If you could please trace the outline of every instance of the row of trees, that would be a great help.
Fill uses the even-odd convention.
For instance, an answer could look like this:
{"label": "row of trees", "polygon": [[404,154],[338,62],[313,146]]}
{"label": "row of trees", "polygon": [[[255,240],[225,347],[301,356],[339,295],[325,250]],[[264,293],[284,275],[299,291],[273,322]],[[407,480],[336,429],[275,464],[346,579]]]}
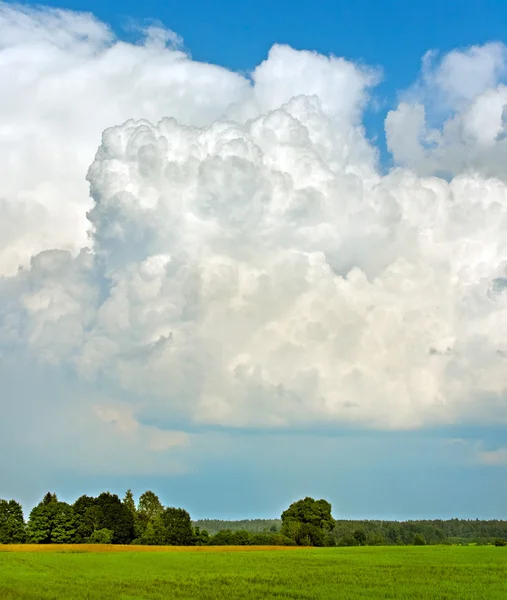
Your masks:
{"label": "row of trees", "polygon": [[163,506],[155,493],[148,491],[141,495],[137,505],[130,489],[121,501],[117,495],[105,492],[96,497],[83,495],[72,504],[60,501],[55,494],[47,493],[42,500],[31,512],[27,523],[24,522],[22,508],[15,500],[0,500],[0,543],[88,543],[190,545],[207,541],[207,534],[200,532],[199,528],[193,528],[189,513],[183,509]]}
{"label": "row of trees", "polygon": [[[96,497],[83,495],[72,504],[60,501],[55,494],[48,493],[30,513],[28,520],[25,524],[21,505],[15,501],[0,500],[0,544],[15,543],[97,543],[159,545],[281,545],[330,546],[387,545],[467,543],[495,543],[502,546],[507,538],[507,521],[435,520],[398,522],[386,521],[336,521],[332,516],[329,502],[308,497],[293,503],[282,514],[280,520],[228,521],[203,521],[192,523],[188,512],[182,508],[164,507],[154,492],[146,491],[139,498],[137,505],[130,489],[122,500],[115,494],[105,492]],[[202,525],[210,527],[211,534]]]}

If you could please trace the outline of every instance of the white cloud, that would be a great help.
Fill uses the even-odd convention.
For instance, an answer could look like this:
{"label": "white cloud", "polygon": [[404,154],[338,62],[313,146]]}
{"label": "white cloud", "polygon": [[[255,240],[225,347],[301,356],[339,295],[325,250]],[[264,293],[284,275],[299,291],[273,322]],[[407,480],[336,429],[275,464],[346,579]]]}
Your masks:
{"label": "white cloud", "polygon": [[[242,119],[250,118],[290,100],[295,94],[318,94],[327,107],[346,118],[345,128],[350,129],[349,119],[359,120],[360,109],[366,101],[366,88],[375,82],[375,73],[338,58],[329,59],[310,52],[297,52],[285,46],[274,46],[268,59],[253,72],[254,86],[244,77],[217,66],[194,61],[181,50],[182,38],[154,24],[141,31],[142,39],[138,44],[126,43],[116,38],[109,28],[89,14],[44,8],[20,7],[0,2],[0,83],[4,91],[0,99],[0,152],[2,156],[3,176],[0,182],[0,206],[3,218],[0,224],[0,274],[12,275],[20,264],[27,264],[31,255],[45,249],[57,248],[75,251],[88,243],[86,213],[91,206],[84,175],[93,158],[103,130],[131,118],[144,118],[154,122],[165,116],[175,117],[182,124],[204,126],[227,113]],[[287,69],[286,75],[280,77],[280,69]]]}
{"label": "white cloud", "polygon": [[100,135],[105,128],[132,118],[147,118],[155,121],[166,115],[172,115],[181,122],[202,125],[220,116],[231,102],[238,101],[248,89],[248,83],[243,77],[219,67],[195,62],[173,46],[179,42],[171,33],[152,27],[147,30],[143,44],[128,44],[116,39],[109,28],[89,14],[43,8],[19,7],[0,2],[0,84],[3,91],[0,98],[0,150],[3,174],[0,184],[0,207],[2,211],[0,226],[0,274],[13,274],[20,264],[26,264],[31,255],[45,249],[57,248],[75,251],[88,243],[86,213],[91,206],[84,176],[100,142]]}
{"label": "white cloud", "polygon": [[[144,421],[259,427],[328,424],[400,429],[466,421],[483,422],[505,420],[507,295],[507,188],[500,179],[486,179],[487,167],[456,175],[451,181],[414,173],[461,166],[459,151],[437,160],[436,151],[421,146],[419,138],[442,147],[451,139],[452,119],[441,132],[428,129],[425,106],[406,103],[387,117],[388,136],[396,158],[412,167],[414,172],[398,169],[383,178],[376,170],[376,152],[365,139],[360,116],[378,74],[345,61],[276,45],[249,80],[217,67],[196,63],[166,42],[180,43],[158,32],[147,42],[136,46],[120,42],[90,16],[41,10],[23,12],[0,5],[12,41],[0,54],[0,81],[11,81],[10,111],[0,125],[0,149],[11,148],[9,176],[0,184],[10,236],[0,254],[5,278],[0,281],[0,339],[6,347],[74,374],[93,388],[107,387],[110,400],[87,408],[90,427],[108,427],[119,440],[132,436],[149,451],[137,460],[145,465],[155,453],[195,443],[179,431],[152,430]],[[468,89],[462,81],[462,58],[445,59],[434,78],[461,115],[477,112],[463,121],[483,134],[491,112],[485,97],[503,90]],[[498,76],[500,62],[489,49],[465,55],[490,69],[482,87]],[[498,166],[484,151],[473,165]],[[65,30],[54,45],[50,34],[57,25]],[[88,177],[93,203],[82,182],[89,164]],[[41,46],[36,59],[27,50],[34,42]],[[29,83],[38,92],[29,98],[24,92]],[[97,135],[106,127],[96,156]],[[16,274],[19,260],[26,266]]]}
{"label": "white cloud", "polygon": [[507,157],[507,88],[503,84],[507,71],[507,48],[501,43],[492,43],[482,46],[474,46],[466,50],[450,52],[439,61],[434,60],[433,53],[426,54],[420,80],[405,94],[397,109],[389,112],[386,119],[387,142],[397,164],[410,168],[422,175],[444,173],[450,176],[466,172],[507,179],[506,161]]}

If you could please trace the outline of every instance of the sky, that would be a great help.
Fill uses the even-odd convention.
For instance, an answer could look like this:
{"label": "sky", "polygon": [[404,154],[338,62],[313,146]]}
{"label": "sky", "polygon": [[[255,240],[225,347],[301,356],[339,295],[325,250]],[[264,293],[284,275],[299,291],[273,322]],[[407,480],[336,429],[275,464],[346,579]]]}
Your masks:
{"label": "sky", "polygon": [[0,2],[0,156],[3,165],[0,192],[0,498],[16,498],[30,509],[49,488],[68,502],[85,493],[155,490],[166,505],[185,506],[194,518],[273,518],[299,497],[327,497],[337,518],[506,518],[507,497],[507,169],[507,47],[504,43],[505,2],[449,2],[375,2],[135,3],[72,2],[39,4]]}

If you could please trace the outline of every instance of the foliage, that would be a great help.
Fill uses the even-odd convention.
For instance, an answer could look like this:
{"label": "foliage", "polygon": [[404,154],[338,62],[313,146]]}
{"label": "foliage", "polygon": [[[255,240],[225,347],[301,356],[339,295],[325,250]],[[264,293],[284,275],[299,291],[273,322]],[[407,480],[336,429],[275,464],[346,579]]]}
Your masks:
{"label": "foliage", "polygon": [[123,505],[127,508],[134,518],[134,521],[137,514],[137,510],[133,494],[131,489],[128,489],[123,500]]}
{"label": "foliage", "polygon": [[161,543],[169,545],[191,545],[193,537],[193,532],[189,513],[185,509],[169,507],[164,510],[160,516],[161,526]]}
{"label": "foliage", "polygon": [[102,516],[102,512],[99,506],[97,506],[95,498],[84,495],[77,499],[73,505],[74,514],[76,525],[76,540],[79,544],[85,542],[99,527]]}
{"label": "foliage", "polygon": [[88,539],[88,543],[93,544],[111,544],[113,539],[114,531],[106,528],[105,528],[94,531]]}
{"label": "foliage", "polygon": [[153,492],[149,490],[140,495],[137,509],[135,516],[134,526],[136,539],[140,544],[147,545],[153,545],[162,543],[163,535],[163,525],[161,521],[161,516],[164,510],[164,508],[158,496]]}
{"label": "foliage", "polygon": [[207,545],[209,542],[209,535],[208,531],[197,526],[193,530],[192,545],[198,545],[196,546]]}
{"label": "foliage", "polygon": [[102,514],[98,527],[100,529],[109,529],[113,531],[113,537],[112,542],[118,544],[129,544],[132,540],[134,536],[134,517],[127,507],[122,503],[116,494],[112,494],[108,492],[104,492],[97,497],[96,502],[96,506],[100,507]]}
{"label": "foliage", "polygon": [[[117,495],[105,491],[96,498],[84,495],[77,499],[72,506],[58,500],[56,494],[47,493],[39,504],[31,511],[28,522],[25,527],[21,505],[13,500],[0,500],[0,544],[30,542],[40,544],[86,543],[96,539],[97,543],[132,544],[147,546],[166,545],[254,546],[259,545],[339,546],[430,545],[438,544],[461,545],[504,545],[507,538],[507,521],[494,520],[488,521],[456,519],[396,522],[388,521],[335,521],[331,515],[331,505],[324,500],[316,500],[307,497],[292,504],[282,515],[282,519],[231,521],[210,520],[191,522],[188,512],[180,508],[165,508],[154,491],[146,491],[141,495],[137,507],[132,493],[129,489],[121,501]],[[211,532],[196,523],[210,523]],[[218,524],[224,525],[223,529],[215,530]]]}
{"label": "foliage", "polygon": [[335,522],[331,514],[331,504],[325,500],[315,500],[307,496],[306,498],[293,503],[282,514],[282,533],[302,546],[324,546],[327,539],[326,533],[333,529]]}
{"label": "foliage", "polygon": [[0,499],[0,544],[23,543],[26,537],[25,526],[22,507],[19,503],[14,500],[6,500]]}
{"label": "foliage", "polygon": [[56,502],[55,505],[52,520],[51,539],[51,543],[66,544],[74,542],[76,538],[76,524],[73,509],[69,504],[62,502]]}
{"label": "foliage", "polygon": [[31,511],[27,527],[27,537],[28,541],[35,543],[47,544],[52,543],[71,543],[76,541],[76,523],[73,508],[65,502],[58,501],[56,494],[47,493],[41,502],[35,507]]}
{"label": "foliage", "polygon": [[281,526],[281,519],[250,519],[229,521],[212,519],[203,519],[193,521],[193,525],[200,528],[208,531],[211,536],[222,530],[229,530],[233,531],[240,530],[245,530],[251,533],[264,533],[268,532],[275,533],[279,531]]}

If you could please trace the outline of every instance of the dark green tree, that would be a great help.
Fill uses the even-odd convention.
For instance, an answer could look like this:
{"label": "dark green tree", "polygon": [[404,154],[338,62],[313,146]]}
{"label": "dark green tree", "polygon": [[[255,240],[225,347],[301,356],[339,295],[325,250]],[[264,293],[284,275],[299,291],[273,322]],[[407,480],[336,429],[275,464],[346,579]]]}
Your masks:
{"label": "dark green tree", "polygon": [[281,514],[282,522],[282,526],[281,533],[292,539],[299,545],[311,545],[320,546],[324,545],[327,533],[334,528],[335,522],[331,514],[331,504],[324,499],[316,500],[310,497],[306,498],[293,503]]}
{"label": "dark green tree", "polygon": [[137,510],[134,498],[132,491],[128,489],[123,500],[123,503],[126,508],[130,511],[134,518],[134,521],[137,515]]}
{"label": "dark green tree", "polygon": [[192,545],[200,546],[203,545],[208,545],[210,537],[208,531],[197,526],[196,526],[193,531]]}
{"label": "dark green tree", "polygon": [[230,530],[219,530],[215,535],[210,538],[209,543],[211,545],[217,546],[228,545],[234,545],[234,533]]}
{"label": "dark green tree", "polygon": [[112,543],[117,544],[129,544],[134,538],[134,517],[130,511],[121,501],[116,494],[112,494],[108,492],[104,492],[99,495],[96,500],[96,505],[101,509],[102,513],[97,529],[108,529],[113,531]]}
{"label": "dark green tree", "polygon": [[25,541],[26,537],[25,526],[22,508],[20,504],[14,500],[6,500],[0,499],[0,544],[6,544],[21,543]]}
{"label": "dark green tree", "polygon": [[164,510],[160,517],[162,528],[162,538],[161,542],[166,545],[192,545],[193,537],[193,533],[191,521],[189,513],[185,509],[169,507]]}
{"label": "dark green tree", "polygon": [[353,535],[354,539],[355,539],[358,546],[362,546],[366,545],[367,539],[367,535],[365,529],[361,527],[362,528],[355,529],[352,535]]}
{"label": "dark green tree", "polygon": [[54,508],[52,519],[51,536],[51,543],[74,543],[76,540],[76,523],[72,506],[64,502],[56,502]]}
{"label": "dark green tree", "polygon": [[58,501],[56,494],[47,493],[38,505],[32,509],[27,527],[27,536],[28,540],[34,543],[46,544],[53,543],[71,543],[76,541],[76,525],[73,508],[65,502]]}
{"label": "dark green tree", "polygon": [[99,528],[103,518],[103,513],[95,498],[84,495],[77,499],[73,506],[76,523],[76,539],[78,543],[82,543],[87,542],[90,536]]}

